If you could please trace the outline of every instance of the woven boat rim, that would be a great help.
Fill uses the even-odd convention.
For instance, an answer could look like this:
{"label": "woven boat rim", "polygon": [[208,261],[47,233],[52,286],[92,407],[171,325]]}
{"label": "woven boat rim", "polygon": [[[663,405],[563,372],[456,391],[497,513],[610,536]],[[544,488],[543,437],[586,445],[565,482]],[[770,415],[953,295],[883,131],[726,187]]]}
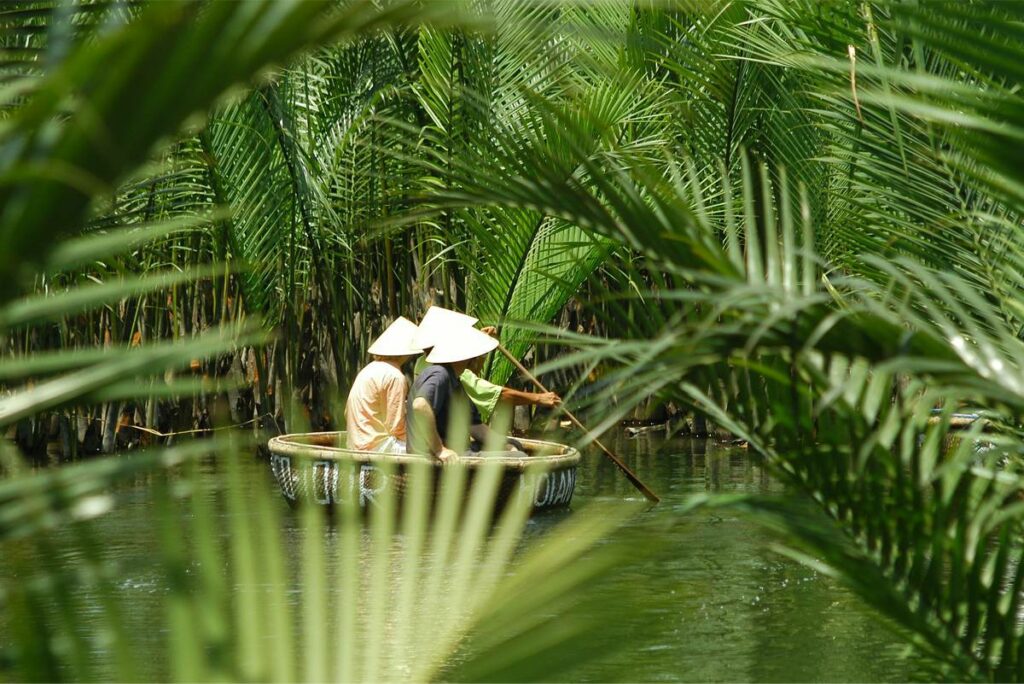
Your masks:
{"label": "woven boat rim", "polygon": [[[330,431],[326,432],[296,433],[282,435],[269,439],[268,450],[275,455],[326,460],[349,460],[359,462],[389,462],[399,464],[407,464],[428,462],[435,465],[442,465],[438,461],[417,455],[401,455],[379,452],[368,452],[336,447],[304,443],[298,440],[315,438],[339,440],[344,431]],[[579,451],[573,447],[555,442],[531,439],[518,439],[525,445],[540,449],[551,448],[564,453],[524,458],[505,456],[505,452],[483,452],[479,455],[459,458],[458,463],[473,466],[488,463],[500,463],[506,466],[523,468],[529,465],[556,467],[566,467],[578,464],[580,457]]]}

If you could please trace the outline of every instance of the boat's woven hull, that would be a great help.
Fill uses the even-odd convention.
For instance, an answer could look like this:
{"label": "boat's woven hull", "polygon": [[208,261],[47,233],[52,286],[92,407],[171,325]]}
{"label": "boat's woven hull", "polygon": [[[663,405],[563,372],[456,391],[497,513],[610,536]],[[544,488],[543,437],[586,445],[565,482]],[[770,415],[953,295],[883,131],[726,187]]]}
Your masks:
{"label": "boat's woven hull", "polygon": [[[370,507],[389,494],[400,498],[405,494],[410,470],[415,464],[428,462],[420,457],[354,451],[335,446],[346,442],[343,432],[283,435],[273,439],[268,443],[271,470],[285,498],[292,504],[305,500],[329,507],[355,500],[361,508]],[[461,460],[467,467],[470,485],[478,469],[486,463],[502,463],[502,477],[496,500],[496,507],[502,507],[514,498],[527,497],[534,511],[568,507],[571,502],[575,487],[579,454],[577,450],[559,444],[534,440],[521,440],[532,455],[528,458],[513,458],[501,453],[483,454]],[[542,470],[538,475],[527,476],[527,471]],[[439,473],[440,464],[429,462]]]}

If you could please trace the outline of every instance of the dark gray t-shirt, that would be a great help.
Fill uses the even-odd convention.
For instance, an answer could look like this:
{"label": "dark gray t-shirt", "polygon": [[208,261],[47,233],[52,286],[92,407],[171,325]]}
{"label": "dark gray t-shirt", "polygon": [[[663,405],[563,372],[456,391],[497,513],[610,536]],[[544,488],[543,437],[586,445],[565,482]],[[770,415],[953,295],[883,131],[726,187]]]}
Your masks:
{"label": "dark gray t-shirt", "polygon": [[416,434],[416,422],[412,407],[413,400],[419,397],[425,398],[430,405],[436,420],[438,433],[447,446],[449,422],[455,411],[464,410],[469,412],[471,426],[482,423],[480,415],[475,406],[471,403],[462,386],[458,376],[449,366],[434,364],[424,369],[416,378],[409,393],[407,416],[407,443],[410,451],[414,453],[428,453],[427,445],[418,441],[421,437]]}

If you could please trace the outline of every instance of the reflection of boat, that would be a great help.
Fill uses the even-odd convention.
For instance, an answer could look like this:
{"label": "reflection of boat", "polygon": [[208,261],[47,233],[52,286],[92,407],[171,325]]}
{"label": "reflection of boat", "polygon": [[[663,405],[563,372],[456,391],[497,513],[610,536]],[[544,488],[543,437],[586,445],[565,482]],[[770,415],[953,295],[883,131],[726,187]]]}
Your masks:
{"label": "reflection of boat", "polygon": [[[421,456],[347,450],[344,431],[284,435],[272,438],[268,444],[272,472],[288,502],[295,505],[301,498],[311,496],[316,503],[329,506],[357,497],[361,508],[369,505],[387,488],[399,496],[404,492],[408,467],[416,463],[430,463],[438,475],[442,467],[439,462]],[[470,475],[486,463],[502,463],[503,473],[497,496],[497,506],[502,506],[513,497],[529,496],[535,511],[568,506],[572,499],[580,455],[576,449],[553,442],[519,439],[528,454],[528,458],[516,457],[509,452],[484,452],[459,459],[459,463],[468,467]],[[541,474],[535,478],[525,476],[528,468]]]}

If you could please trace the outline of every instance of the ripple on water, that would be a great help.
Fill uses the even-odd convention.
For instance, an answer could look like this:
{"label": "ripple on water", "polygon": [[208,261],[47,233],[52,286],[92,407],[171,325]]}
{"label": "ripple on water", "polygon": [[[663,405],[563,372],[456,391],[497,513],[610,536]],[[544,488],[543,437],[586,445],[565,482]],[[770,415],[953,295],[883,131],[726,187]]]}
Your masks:
{"label": "ripple on water", "polygon": [[[654,437],[617,444],[613,447],[650,487],[663,496],[663,503],[643,510],[601,544],[631,551],[614,573],[589,584],[583,602],[573,610],[573,619],[590,621],[597,629],[591,638],[601,657],[569,671],[551,672],[552,679],[579,681],[903,681],[915,675],[914,663],[902,657],[903,647],[855,597],[827,578],[774,553],[771,545],[778,541],[752,521],[727,509],[685,511],[687,498],[695,494],[737,492],[784,494],[782,488],[747,451],[687,440],[664,441]],[[147,482],[138,482],[127,489],[128,504],[91,523],[105,557],[119,564],[127,574],[115,586],[126,597],[128,627],[141,653],[154,653],[148,679],[167,679],[159,625],[165,624],[166,577],[160,572],[147,572],[159,544]],[[536,517],[527,525],[525,546],[529,546],[560,521],[586,513],[587,503],[619,503],[635,508],[642,500],[612,465],[596,453],[585,455],[572,511]],[[65,550],[56,562],[73,565],[83,560],[72,529],[57,531],[54,546]],[[78,597],[86,609],[84,613],[101,631],[103,616],[97,597],[87,593]],[[262,462],[245,463],[246,491],[262,485]],[[301,603],[301,587],[296,581],[282,592],[293,605]],[[285,540],[297,544],[298,535],[286,529]],[[549,616],[560,620],[568,616],[549,612]],[[240,587],[243,592],[270,588]]]}

